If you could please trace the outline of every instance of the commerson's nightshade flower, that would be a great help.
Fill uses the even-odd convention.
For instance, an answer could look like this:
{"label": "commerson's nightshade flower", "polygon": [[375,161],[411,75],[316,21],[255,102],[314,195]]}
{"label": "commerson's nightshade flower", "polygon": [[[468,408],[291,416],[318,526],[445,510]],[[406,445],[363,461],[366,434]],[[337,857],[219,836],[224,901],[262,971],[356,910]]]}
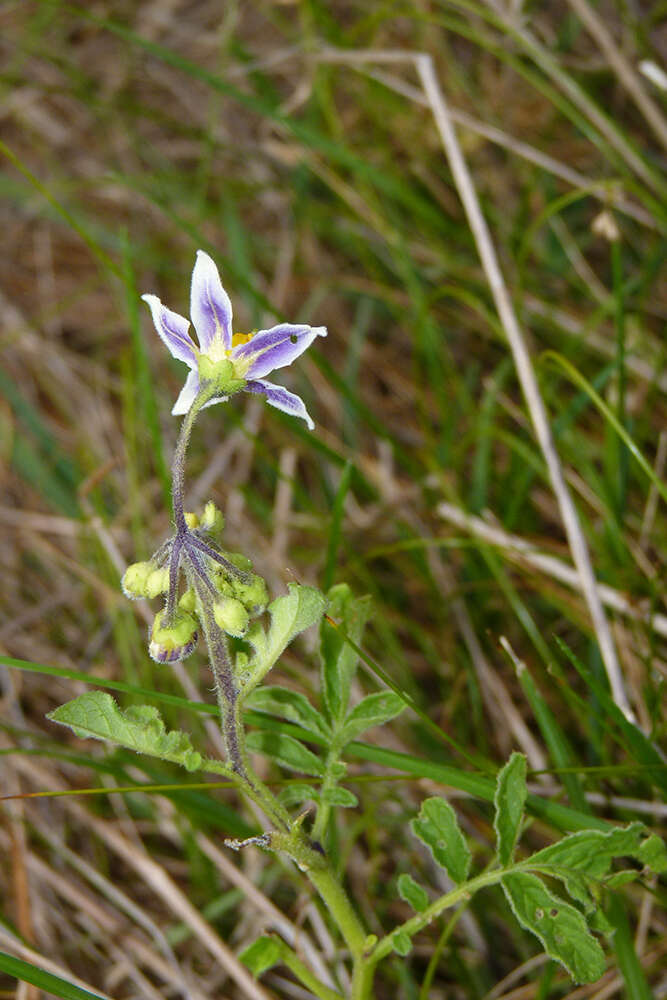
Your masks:
{"label": "commerson's nightshade flower", "polygon": [[326,328],[283,323],[269,329],[249,334],[233,334],[232,329],[232,308],[230,300],[222,286],[216,265],[209,255],[199,249],[192,276],[190,313],[198,340],[197,345],[189,334],[189,321],[177,313],[167,309],[155,295],[147,294],[141,297],[149,305],[156,330],[172,355],[190,368],[185,384],[172,410],[174,416],[187,413],[199,391],[201,382],[215,381],[216,395],[204,405],[209,406],[225,400],[232,394],[241,390],[264,395],[269,403],[280,410],[305,420],[310,430],[315,426],[300,397],[264,378],[273,371],[289,365],[308,348],[317,336],[326,336]]}

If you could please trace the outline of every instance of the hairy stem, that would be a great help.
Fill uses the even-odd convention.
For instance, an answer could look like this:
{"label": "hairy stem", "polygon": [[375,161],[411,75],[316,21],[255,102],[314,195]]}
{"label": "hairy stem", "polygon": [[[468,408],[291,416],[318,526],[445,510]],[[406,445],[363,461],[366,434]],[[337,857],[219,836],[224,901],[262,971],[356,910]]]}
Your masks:
{"label": "hairy stem", "polygon": [[198,394],[184,417],[172,462],[172,499],[175,524],[177,533],[184,534],[187,530],[184,511],[184,496],[185,458],[193,426],[200,411],[204,406],[215,394],[215,388],[213,383],[203,383]]}
{"label": "hairy stem", "polygon": [[356,965],[363,955],[367,934],[356,913],[345,890],[328,866],[318,870],[309,870],[307,874],[309,879],[315,887],[328,908],[333,918],[338,926]]}
{"label": "hairy stem", "polygon": [[[353,1000],[369,1000],[373,966],[364,955],[366,933],[345,891],[333,872],[327,860],[303,831],[299,822],[294,822],[280,802],[254,773],[249,763],[242,720],[240,691],[228,649],[226,636],[215,620],[214,605],[216,590],[210,578],[206,561],[213,556],[208,546],[190,534],[185,518],[184,502],[185,459],[192,430],[198,413],[215,394],[213,383],[204,383],[183,421],[172,465],[173,510],[176,529],[176,558],[184,558],[189,585],[195,589],[199,616],[207,645],[221,720],[221,728],[228,764],[238,788],[259,806],[275,827],[270,836],[271,846],[288,854],[306,874],[330,912],[344,939],[353,959]],[[170,599],[174,605],[176,586],[170,586]],[[215,558],[215,562],[223,562],[222,558]]]}

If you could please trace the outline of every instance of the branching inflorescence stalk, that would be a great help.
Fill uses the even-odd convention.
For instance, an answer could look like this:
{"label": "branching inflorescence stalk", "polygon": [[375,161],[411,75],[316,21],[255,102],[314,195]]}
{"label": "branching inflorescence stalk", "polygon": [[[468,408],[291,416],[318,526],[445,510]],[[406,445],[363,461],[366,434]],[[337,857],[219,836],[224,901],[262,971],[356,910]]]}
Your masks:
{"label": "branching inflorescence stalk", "polygon": [[368,997],[368,975],[362,971],[366,964],[364,951],[367,935],[346,893],[323,854],[305,834],[300,823],[293,820],[285,808],[253,771],[247,754],[241,710],[241,691],[229,653],[226,636],[216,621],[214,611],[216,589],[209,575],[204,543],[200,548],[187,522],[184,503],[186,453],[195,421],[199,412],[215,394],[215,386],[203,382],[200,391],[183,421],[172,465],[173,510],[176,531],[170,561],[170,587],[167,606],[173,610],[176,606],[177,580],[180,560],[186,555],[186,574],[196,595],[198,612],[207,646],[220,714],[221,727],[227,762],[238,788],[260,807],[275,828],[262,842],[273,849],[285,851],[308,877],[327,906],[345,941],[353,961],[354,999]]}

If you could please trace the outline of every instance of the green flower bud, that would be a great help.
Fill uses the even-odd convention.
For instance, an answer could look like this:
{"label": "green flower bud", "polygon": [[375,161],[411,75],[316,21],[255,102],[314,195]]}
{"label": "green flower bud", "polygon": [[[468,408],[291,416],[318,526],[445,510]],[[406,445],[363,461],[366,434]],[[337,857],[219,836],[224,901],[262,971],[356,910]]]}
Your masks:
{"label": "green flower bud", "polygon": [[179,608],[188,613],[193,613],[196,609],[196,596],[194,588],[189,588],[184,592],[179,601]]}
{"label": "green flower bud", "polygon": [[224,519],[221,511],[215,505],[212,501],[208,501],[205,506],[203,514],[200,520],[200,524],[202,528],[212,533],[221,533],[224,527]]}
{"label": "green flower bud", "polygon": [[166,592],[169,588],[169,570],[167,566],[163,568],[154,570],[147,577],[144,588],[145,596],[149,598],[155,598],[160,594]]}
{"label": "green flower bud", "polygon": [[214,618],[219,627],[228,634],[235,637],[242,637],[246,632],[249,622],[248,612],[241,602],[233,598],[225,597],[215,602],[213,609]]}
{"label": "green flower bud", "polygon": [[148,596],[146,592],[146,585],[148,578],[154,571],[155,567],[151,562],[138,562],[128,566],[122,578],[121,583],[122,589],[126,597],[130,599],[139,599]]}
{"label": "green flower bud", "polygon": [[154,620],[150,636],[149,655],[159,663],[170,663],[185,659],[195,648],[198,636],[198,624],[194,616],[184,611],[177,609],[173,616],[171,625],[167,626],[165,622],[166,612],[162,611],[157,614]]}
{"label": "green flower bud", "polygon": [[[229,571],[219,564],[215,564],[211,569],[211,574],[214,580],[216,588],[220,594],[230,597],[237,597],[235,587],[237,582],[237,578],[233,571]],[[242,572],[246,574],[252,569],[252,561],[240,553],[222,551],[221,554],[227,561]]]}
{"label": "green flower bud", "polygon": [[195,513],[186,511],[184,514],[184,518],[187,526],[190,530],[194,530],[199,527],[200,522],[198,517]]}
{"label": "green flower bud", "polygon": [[256,615],[262,612],[268,602],[268,595],[265,581],[262,577],[256,574],[251,574],[251,579],[250,583],[245,584],[235,579],[232,584],[234,595],[237,599],[243,603],[249,613]]}

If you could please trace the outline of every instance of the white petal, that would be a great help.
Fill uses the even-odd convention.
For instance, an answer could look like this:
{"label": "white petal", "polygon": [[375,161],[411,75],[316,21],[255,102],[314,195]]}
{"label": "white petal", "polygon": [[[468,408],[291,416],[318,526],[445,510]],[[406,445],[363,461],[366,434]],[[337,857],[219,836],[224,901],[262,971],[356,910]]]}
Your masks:
{"label": "white petal", "polygon": [[269,403],[281,411],[305,420],[309,430],[313,430],[315,425],[307,410],[301,398],[283,387],[264,380],[254,380],[247,383],[245,391],[264,395]]}
{"label": "white petal", "polygon": [[172,410],[172,415],[182,415],[188,412],[199,390],[199,379],[198,372],[193,370],[188,375],[186,381]]}
{"label": "white petal", "polygon": [[149,294],[140,296],[148,305],[151,310],[154,325],[159,335],[169,350],[173,357],[185,363],[192,369],[197,369],[197,357],[196,348],[188,332],[190,324],[188,320],[164,306],[156,295]]}
{"label": "white petal", "polygon": [[232,333],[232,307],[230,299],[222,286],[217,267],[211,257],[203,251],[199,249],[193,271],[191,289],[191,315],[197,334],[202,353],[208,352],[215,338],[220,338],[225,351],[231,349]]}

